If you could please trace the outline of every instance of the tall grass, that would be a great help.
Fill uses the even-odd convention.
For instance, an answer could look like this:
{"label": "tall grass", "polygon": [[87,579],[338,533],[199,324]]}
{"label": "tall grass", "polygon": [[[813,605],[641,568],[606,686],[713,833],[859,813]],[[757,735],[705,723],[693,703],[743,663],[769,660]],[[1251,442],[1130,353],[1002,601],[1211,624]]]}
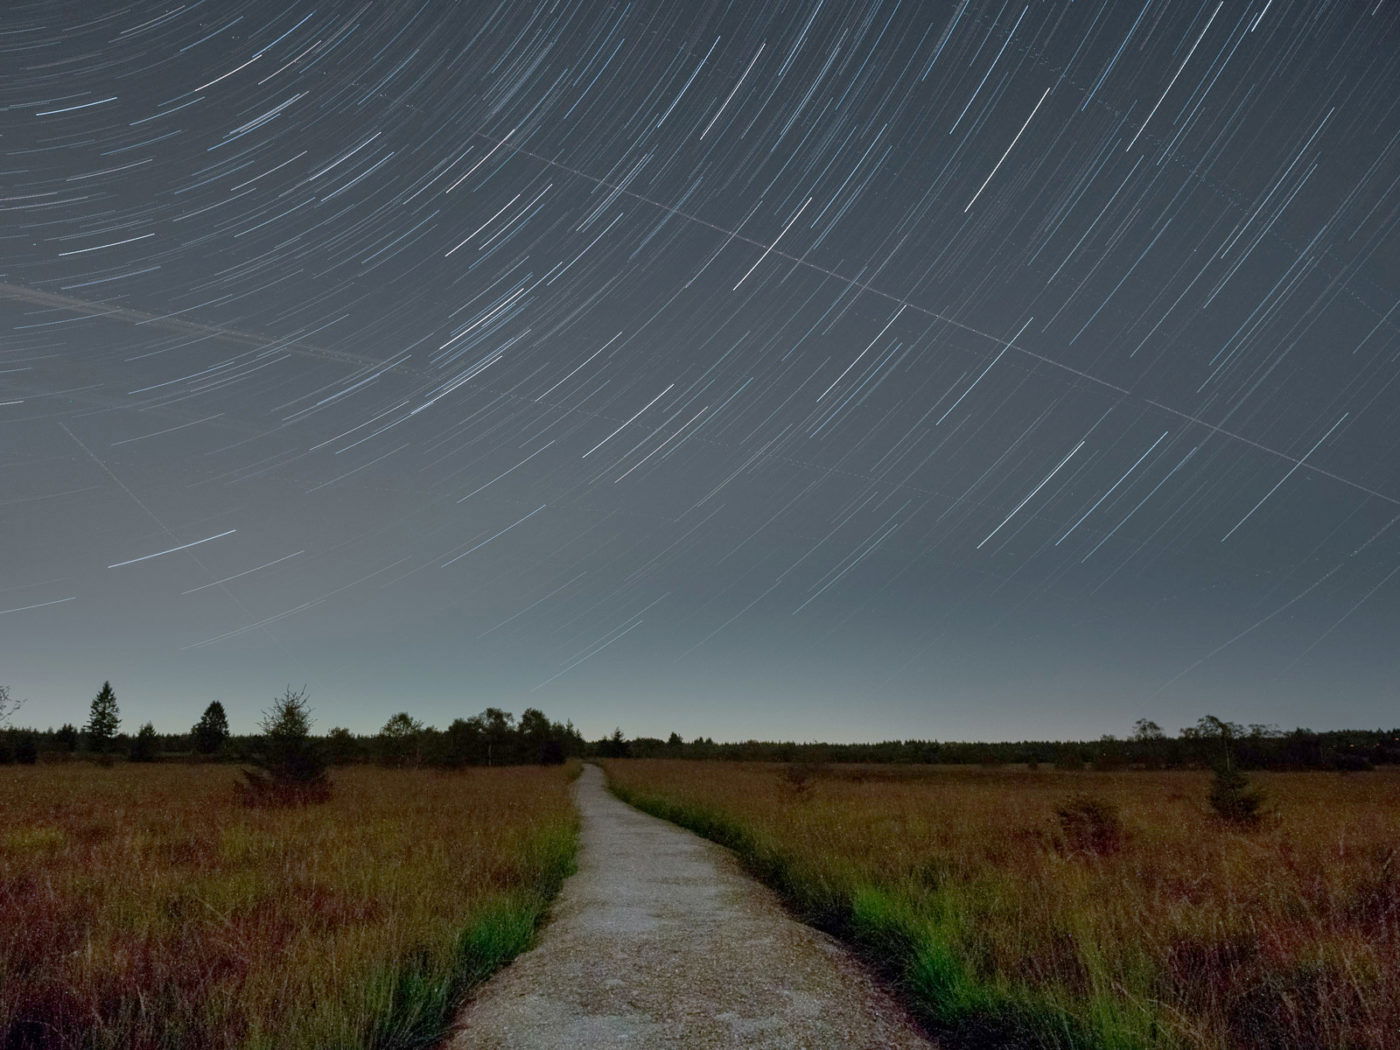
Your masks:
{"label": "tall grass", "polygon": [[[1185,772],[1070,773],[916,767],[830,767],[799,793],[773,764],[636,760],[605,763],[614,792],[629,802],[728,845],[809,919],[859,944],[897,978],[912,1004],[952,1047],[1000,1047],[1368,1050],[1400,1047],[1400,772],[1351,776],[1317,773],[1258,776],[1279,809],[1260,829],[1245,833],[1213,818],[1206,803],[1209,774]],[[1058,812],[1085,792],[1118,812],[1120,837],[1112,850],[1081,848]]]}
{"label": "tall grass", "polygon": [[150,1050],[197,1047],[213,1050],[325,1050],[369,1047],[392,1050],[430,1045],[440,1036],[461,993],[526,947],[557,886],[572,866],[577,831],[564,768],[514,767],[449,774],[356,768],[338,772],[331,802],[304,808],[267,810],[243,807],[234,792],[234,770],[217,766],[68,766],[0,769],[0,1047]]}

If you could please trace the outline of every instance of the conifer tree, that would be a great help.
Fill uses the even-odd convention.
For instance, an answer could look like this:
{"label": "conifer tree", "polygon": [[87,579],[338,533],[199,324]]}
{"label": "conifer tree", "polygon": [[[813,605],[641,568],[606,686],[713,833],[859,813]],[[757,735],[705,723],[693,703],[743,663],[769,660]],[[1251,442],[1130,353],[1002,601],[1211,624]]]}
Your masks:
{"label": "conifer tree", "polygon": [[1246,828],[1257,826],[1263,815],[1264,795],[1237,766],[1234,751],[1241,727],[1208,714],[1198,722],[1198,728],[1204,737],[1213,737],[1219,741],[1220,749],[1212,764],[1214,774],[1208,797],[1209,804],[1219,819],[1237,827]]}
{"label": "conifer tree", "polygon": [[195,750],[202,754],[210,755],[218,753],[226,743],[230,735],[227,717],[222,702],[215,700],[208,705],[198,722],[192,727],[191,734]]}
{"label": "conifer tree", "polygon": [[263,735],[260,747],[252,760],[257,769],[244,771],[244,800],[253,805],[295,805],[326,801],[330,797],[331,783],[327,776],[325,756],[310,735],[310,712],[305,688],[295,691],[289,686],[265,713],[260,725]]}
{"label": "conifer tree", "polygon": [[91,702],[90,717],[84,728],[89,749],[101,755],[107,751],[115,737],[120,724],[119,712],[115,694],[109,682],[104,682],[101,689]]}

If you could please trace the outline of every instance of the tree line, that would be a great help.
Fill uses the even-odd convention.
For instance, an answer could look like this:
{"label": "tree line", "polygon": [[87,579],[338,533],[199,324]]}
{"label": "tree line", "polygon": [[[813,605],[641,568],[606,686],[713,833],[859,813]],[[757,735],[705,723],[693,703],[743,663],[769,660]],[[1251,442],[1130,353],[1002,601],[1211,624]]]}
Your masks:
{"label": "tree line", "polygon": [[147,721],[134,734],[124,733],[116,692],[106,681],[89,704],[88,719],[80,726],[68,722],[56,729],[17,729],[5,725],[22,704],[11,701],[9,691],[0,686],[0,763],[38,761],[40,755],[88,757],[107,762],[122,757],[134,762],[154,762],[168,757],[249,763],[288,733],[302,739],[322,764],[374,763],[391,767],[431,767],[448,769],[480,765],[559,764],[590,752],[589,746],[570,722],[554,722],[538,709],[528,708],[519,717],[493,706],[471,717],[454,719],[444,730],[425,724],[405,711],[392,715],[376,734],[357,734],[338,726],[321,735],[313,732],[306,690],[289,689],[266,711],[258,734],[232,734],[224,705],[217,700],[208,704],[187,733],[160,733]]}
{"label": "tree line", "polygon": [[1358,771],[1385,764],[1400,764],[1400,729],[1314,731],[1302,727],[1285,732],[1272,725],[1243,725],[1208,715],[1172,736],[1151,720],[1140,719],[1126,737],[1107,735],[1092,740],[975,742],[911,739],[849,744],[752,740],[720,744],[705,736],[686,741],[674,732],[666,739],[643,737],[626,740],[619,733],[594,744],[592,753],[605,757],[678,758],[784,762],[981,765],[985,766],[1020,765],[1071,770],[1093,770],[1214,768],[1223,738],[1227,741],[1233,765],[1242,770],[1325,770]]}
{"label": "tree line", "polygon": [[[754,740],[719,744],[709,737],[627,738],[621,730],[588,742],[570,722],[558,723],[531,707],[518,717],[495,706],[437,729],[402,711],[391,716],[377,733],[362,734],[337,726],[322,734],[312,733],[305,691],[288,690],[277,702],[298,696],[307,719],[303,733],[328,764],[375,763],[391,767],[458,768],[477,765],[554,764],[575,757],[662,757],[782,762],[1019,765],[1075,770],[1211,768],[1222,740],[1227,740],[1233,766],[1243,770],[1365,770],[1381,764],[1400,764],[1400,729],[1314,731],[1300,727],[1287,732],[1266,724],[1241,725],[1209,715],[1171,736],[1152,720],[1139,719],[1125,737],[1106,735],[1094,740],[970,742],[912,739],[850,744]],[[223,703],[211,701],[186,733],[160,733],[147,721],[133,734],[123,733],[115,691],[106,681],[90,703],[87,721],[44,730],[7,727],[21,705],[0,685],[0,763],[37,761],[42,753],[148,762],[170,757],[246,763],[262,749],[268,733],[232,734]]]}

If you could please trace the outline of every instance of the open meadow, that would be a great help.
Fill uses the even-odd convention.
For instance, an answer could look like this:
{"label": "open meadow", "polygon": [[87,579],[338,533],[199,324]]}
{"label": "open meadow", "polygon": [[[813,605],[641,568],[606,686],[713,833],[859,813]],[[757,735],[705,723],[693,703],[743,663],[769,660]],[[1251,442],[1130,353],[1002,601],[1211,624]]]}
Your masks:
{"label": "open meadow", "polygon": [[572,766],[480,768],[450,773],[358,767],[336,770],[331,800],[306,807],[249,808],[235,795],[236,770],[226,765],[72,763],[0,768],[0,1047],[10,1050],[56,1048],[280,1050],[428,1046],[441,1032],[462,992],[523,949],[574,857],[577,822],[568,797]]}
{"label": "open meadow", "polygon": [[1377,1050],[1400,1046],[1400,778],[1400,772],[1255,774],[1270,809],[1257,829],[1239,829],[1214,819],[1206,802],[1211,774],[1194,771],[1072,772],[918,766],[818,766],[673,760],[612,760],[604,763],[612,788],[623,799],[732,847],[805,917],[858,944],[897,979],[908,999],[950,1047],[1016,1047]]}

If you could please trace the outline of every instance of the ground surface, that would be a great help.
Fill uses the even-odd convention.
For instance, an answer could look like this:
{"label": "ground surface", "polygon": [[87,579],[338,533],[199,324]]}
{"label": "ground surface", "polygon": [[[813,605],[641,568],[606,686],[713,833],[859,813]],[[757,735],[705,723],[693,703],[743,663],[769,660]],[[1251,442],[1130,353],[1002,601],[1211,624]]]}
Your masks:
{"label": "ground surface", "polygon": [[575,788],[583,823],[578,873],[567,881],[538,944],[482,988],[462,1013],[450,1050],[661,1050],[715,1050],[719,1048],[789,1050],[897,1050],[931,1047],[892,1000],[837,942],[787,916],[772,893],[743,873],[727,850],[621,803],[607,792],[601,770],[587,765]]}

